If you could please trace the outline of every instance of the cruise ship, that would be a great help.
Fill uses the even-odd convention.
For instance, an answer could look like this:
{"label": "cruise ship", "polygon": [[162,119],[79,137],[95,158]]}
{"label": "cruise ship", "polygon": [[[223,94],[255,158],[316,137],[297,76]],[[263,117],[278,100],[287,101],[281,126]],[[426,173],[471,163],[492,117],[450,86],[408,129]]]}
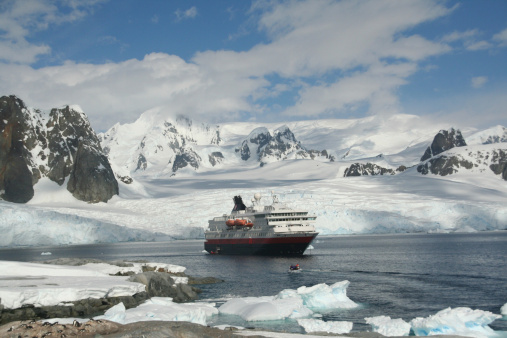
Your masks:
{"label": "cruise ship", "polygon": [[211,254],[234,255],[262,255],[285,256],[301,256],[318,234],[315,229],[316,215],[310,215],[304,210],[294,210],[279,201],[277,195],[272,194],[272,204],[261,206],[261,194],[255,193],[251,207],[246,207],[240,195],[234,197],[234,207],[230,214],[224,214],[208,221],[209,227],[205,234],[205,241],[204,246],[206,251]]}

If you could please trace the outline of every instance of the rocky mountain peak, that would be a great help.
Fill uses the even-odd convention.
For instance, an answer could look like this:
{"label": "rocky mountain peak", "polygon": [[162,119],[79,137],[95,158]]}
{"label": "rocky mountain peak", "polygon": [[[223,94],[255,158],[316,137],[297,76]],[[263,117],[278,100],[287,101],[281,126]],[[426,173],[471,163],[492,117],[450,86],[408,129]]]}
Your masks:
{"label": "rocky mountain peak", "polygon": [[436,135],[433,140],[432,144],[427,148],[424,154],[421,158],[421,161],[424,161],[432,157],[452,148],[465,146],[467,145],[462,135],[460,130],[456,130],[452,128],[448,130],[440,130]]}
{"label": "rocky mountain peak", "polygon": [[[84,165],[89,167],[93,165],[108,167],[108,175],[113,175],[107,159],[102,158],[94,162],[91,158],[104,156],[97,136],[91,127],[86,115],[76,106],[68,106],[51,110],[49,114],[33,109],[27,108],[22,100],[14,96],[2,96],[0,101],[0,185],[1,197],[8,201],[24,203],[30,200],[34,193],[33,186],[42,177],[47,177],[60,185],[64,183],[66,178],[78,168]],[[80,189],[85,188],[85,185],[73,189],[77,198],[90,202],[101,201],[107,201],[113,195],[118,193],[117,186],[114,194],[80,194]],[[84,142],[94,149],[93,154],[83,159],[88,163],[83,163],[77,155],[80,145]],[[95,175],[86,178],[78,177],[89,184],[93,183]],[[117,184],[116,180],[110,184]]]}

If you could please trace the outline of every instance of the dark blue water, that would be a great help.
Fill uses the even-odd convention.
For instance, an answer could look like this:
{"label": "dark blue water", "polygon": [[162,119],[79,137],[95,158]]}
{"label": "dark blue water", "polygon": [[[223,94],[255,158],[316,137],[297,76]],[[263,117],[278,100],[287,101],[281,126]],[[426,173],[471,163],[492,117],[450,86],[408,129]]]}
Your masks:
{"label": "dark blue water", "polygon": [[[361,236],[320,237],[313,243],[314,249],[301,258],[216,256],[203,254],[203,240],[194,240],[163,243],[130,243],[0,250],[0,260],[38,261],[63,257],[96,258],[106,260],[146,260],[187,266],[187,274],[197,276],[212,276],[224,279],[225,283],[200,286],[203,291],[200,299],[220,302],[234,296],[260,296],[275,295],[283,289],[295,289],[301,286],[310,286],[320,283],[332,284],[338,281],[349,280],[348,297],[362,306],[351,310],[334,311],[324,314],[324,320],[341,320],[354,322],[354,331],[365,331],[371,328],[363,322],[365,317],[384,315],[409,321],[416,317],[426,317],[448,307],[467,307],[500,313],[500,307],[507,302],[507,231],[469,234],[416,234]],[[239,318],[217,317],[212,324],[227,322],[245,326],[301,331],[292,321],[243,323]],[[507,331],[507,320],[497,320],[490,326],[496,330]],[[302,273],[288,273],[288,267],[298,262],[303,269]],[[40,256],[45,251],[51,252],[52,256]]]}

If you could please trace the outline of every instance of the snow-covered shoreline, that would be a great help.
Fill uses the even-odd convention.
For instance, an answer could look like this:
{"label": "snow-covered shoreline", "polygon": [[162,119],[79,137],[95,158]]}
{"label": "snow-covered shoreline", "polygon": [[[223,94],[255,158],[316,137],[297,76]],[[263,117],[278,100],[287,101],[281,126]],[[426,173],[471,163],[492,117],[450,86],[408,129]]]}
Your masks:
{"label": "snow-covered shoreline", "polygon": [[[335,309],[352,309],[358,305],[345,294],[349,281],[341,281],[332,285],[320,284],[312,286],[302,286],[296,290],[287,289],[274,296],[232,298],[219,307],[215,303],[197,302],[179,304],[173,302],[171,298],[154,297],[134,308],[128,309],[121,303],[107,310],[104,315],[94,317],[93,320],[108,320],[122,325],[145,321],[184,321],[206,326],[210,319],[214,316],[226,315],[239,316],[248,321],[258,321],[288,319],[296,320],[305,332],[349,333],[353,327],[353,322],[338,322],[322,321],[320,312]],[[78,266],[72,266],[0,261],[0,296],[1,304],[6,310],[28,305],[38,306],[49,305],[61,305],[77,299],[102,297],[108,294],[112,296],[131,295],[145,289],[143,284],[126,281],[126,277],[110,275],[117,272],[134,271],[141,271],[141,262],[129,267],[124,267],[103,263],[95,263]],[[498,334],[487,325],[503,316],[491,312],[461,307],[452,309],[448,308],[426,318],[415,318],[409,322],[379,314],[379,316],[365,319],[372,327],[372,331],[391,336],[407,336],[411,330],[420,336],[439,334],[481,337],[493,337]],[[185,271],[184,267],[167,264],[149,263],[150,267],[176,273]],[[44,319],[48,322],[71,323],[75,318],[59,318],[54,320]],[[501,313],[505,312],[507,304],[502,307]],[[78,321],[85,322],[89,319],[79,318]]]}

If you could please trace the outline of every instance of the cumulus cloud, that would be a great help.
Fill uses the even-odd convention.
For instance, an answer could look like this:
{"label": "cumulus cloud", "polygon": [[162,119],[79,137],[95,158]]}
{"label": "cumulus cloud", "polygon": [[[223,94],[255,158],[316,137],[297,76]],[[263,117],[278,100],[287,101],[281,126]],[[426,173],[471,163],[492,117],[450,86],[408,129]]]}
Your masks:
{"label": "cumulus cloud", "polygon": [[473,88],[480,88],[484,86],[487,83],[488,79],[486,76],[480,76],[476,77],[473,77],[471,80],[471,84]]}
{"label": "cumulus cloud", "polygon": [[[161,107],[169,114],[179,114],[224,117],[243,112],[251,114],[264,113],[270,109],[261,104],[262,100],[284,93],[296,93],[293,102],[284,111],[285,116],[319,116],[354,112],[358,106],[365,106],[371,114],[398,112],[397,90],[419,69],[419,63],[429,57],[450,52],[448,41],[431,41],[421,36],[405,32],[420,24],[449,14],[452,10],[435,1],[418,0],[407,2],[373,1],[347,1],[313,0],[311,1],[255,2],[252,8],[258,18],[258,29],[269,37],[269,41],[240,52],[224,50],[199,52],[188,62],[177,56],[160,53],[147,54],[142,60],[132,59],[117,63],[93,64],[66,62],[62,65],[35,69],[27,65],[0,64],[0,92],[15,93],[35,106],[45,108],[72,103],[81,105],[96,129],[106,128],[117,122],[129,122],[143,111],[153,107]],[[177,18],[191,18],[197,16],[197,9],[193,7],[185,11],[176,11]],[[48,48],[32,51],[32,59],[44,52],[49,52]],[[19,23],[18,30],[29,29]],[[280,85],[274,78],[283,79]]]}

